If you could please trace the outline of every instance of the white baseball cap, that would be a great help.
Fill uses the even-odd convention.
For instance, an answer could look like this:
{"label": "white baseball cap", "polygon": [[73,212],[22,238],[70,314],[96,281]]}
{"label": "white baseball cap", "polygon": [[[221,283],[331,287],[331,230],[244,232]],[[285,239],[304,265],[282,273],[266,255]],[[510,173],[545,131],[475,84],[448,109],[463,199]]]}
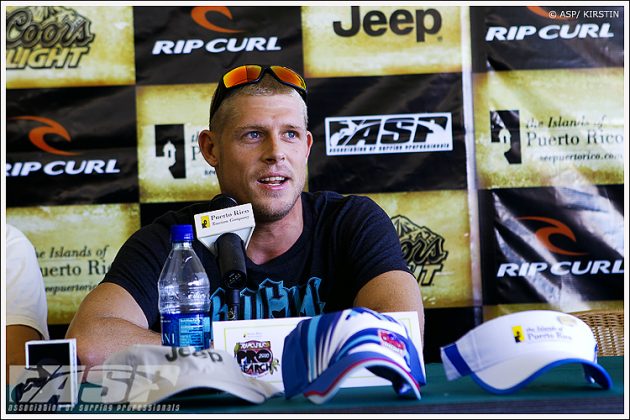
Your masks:
{"label": "white baseball cap", "polygon": [[[193,347],[173,347],[158,345],[132,345],[126,349],[111,355],[105,362],[103,366],[104,371],[118,371],[127,372],[127,377],[131,382],[127,388],[129,394],[125,401],[119,401],[121,393],[109,392],[101,398],[103,403],[128,403],[153,404],[187,390],[203,388],[223,391],[250,402],[258,404],[262,403],[272,396],[281,395],[281,391],[269,383],[249,377],[242,373],[236,360],[227,351],[210,349],[198,351]],[[121,375],[103,375],[102,383],[104,387],[118,385]]]}
{"label": "white baseball cap", "polygon": [[586,380],[590,383],[596,382],[605,389],[612,387],[612,381],[606,370],[597,363],[597,343],[590,328],[581,320],[569,314],[547,310],[530,310],[504,315],[488,321],[471,330],[455,342],[441,348],[441,357],[448,381],[470,374],[475,382],[487,391],[498,394],[504,394],[516,391],[544,372],[554,367],[569,363],[578,363],[583,365]]}

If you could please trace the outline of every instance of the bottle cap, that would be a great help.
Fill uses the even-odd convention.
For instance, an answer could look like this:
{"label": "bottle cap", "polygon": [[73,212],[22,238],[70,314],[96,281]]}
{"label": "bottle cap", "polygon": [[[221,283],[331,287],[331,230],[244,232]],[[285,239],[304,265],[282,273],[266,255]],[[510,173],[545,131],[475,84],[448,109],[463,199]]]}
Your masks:
{"label": "bottle cap", "polygon": [[188,224],[184,224],[180,225],[171,225],[171,242],[193,241],[194,238],[193,233],[192,225]]}

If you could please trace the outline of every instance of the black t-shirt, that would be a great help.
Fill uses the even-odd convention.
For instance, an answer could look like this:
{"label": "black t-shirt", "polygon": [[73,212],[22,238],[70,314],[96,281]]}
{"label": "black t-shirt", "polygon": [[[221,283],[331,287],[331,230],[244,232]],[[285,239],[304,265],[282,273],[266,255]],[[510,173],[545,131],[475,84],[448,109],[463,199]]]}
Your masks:
{"label": "black t-shirt", "polygon": [[[359,289],[377,275],[393,270],[408,270],[395,229],[386,213],[369,198],[360,196],[344,196],[331,192],[302,193],[304,229],[297,241],[287,252],[261,265],[256,264],[247,258],[247,287],[241,291],[239,319],[252,319],[309,316],[350,308]],[[169,211],[133,234],[120,249],[103,281],[118,284],[131,294],[142,309],[152,330],[160,332],[157,281],[170,250],[170,225],[175,224],[194,224],[194,215],[209,211],[207,203],[198,203],[175,212]],[[221,286],[218,264],[214,255],[200,242],[195,239],[193,246],[209,276],[211,292],[211,314],[213,320],[227,320],[226,290]]]}

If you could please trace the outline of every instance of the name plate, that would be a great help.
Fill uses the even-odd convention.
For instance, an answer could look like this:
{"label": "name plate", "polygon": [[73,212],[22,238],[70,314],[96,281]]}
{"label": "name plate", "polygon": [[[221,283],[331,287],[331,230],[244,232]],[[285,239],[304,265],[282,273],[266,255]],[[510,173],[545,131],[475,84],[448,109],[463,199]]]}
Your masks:
{"label": "name plate", "polygon": [[[282,356],[284,348],[284,339],[297,325],[301,321],[309,317],[295,317],[289,318],[229,321],[213,321],[213,327],[214,349],[224,350],[233,355],[245,375],[268,382],[280,389],[284,390],[282,378]],[[413,311],[407,312],[395,312],[387,313],[406,327],[422,361],[422,340],[420,333],[417,313]],[[363,367],[344,379],[341,387],[384,386],[392,384],[387,380],[375,375]]]}

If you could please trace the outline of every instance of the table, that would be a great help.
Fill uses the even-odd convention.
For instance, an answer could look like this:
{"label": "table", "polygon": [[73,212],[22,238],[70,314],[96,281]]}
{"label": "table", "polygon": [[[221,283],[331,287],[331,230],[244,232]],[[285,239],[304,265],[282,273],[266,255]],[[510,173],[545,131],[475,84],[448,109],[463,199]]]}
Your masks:
{"label": "table", "polygon": [[[516,393],[505,395],[495,395],[483,390],[469,376],[452,381],[447,381],[441,363],[426,364],[427,384],[421,390],[422,400],[408,400],[397,397],[391,386],[352,388],[343,388],[327,403],[320,405],[313,404],[302,396],[287,400],[282,397],[273,398],[260,405],[251,404],[228,394],[204,391],[199,391],[173,397],[160,403],[163,409],[152,413],[219,413],[223,414],[288,413],[302,414],[319,413],[384,413],[403,414],[426,413],[458,413],[462,414],[489,413],[577,413],[624,414],[624,357],[600,357],[600,363],[609,373],[613,381],[613,387],[607,391],[585,382],[581,366],[576,364],[558,366],[540,376]],[[148,413],[140,409],[129,409],[123,405],[110,407],[79,402],[69,413]],[[81,389],[94,385],[82,384]]]}

